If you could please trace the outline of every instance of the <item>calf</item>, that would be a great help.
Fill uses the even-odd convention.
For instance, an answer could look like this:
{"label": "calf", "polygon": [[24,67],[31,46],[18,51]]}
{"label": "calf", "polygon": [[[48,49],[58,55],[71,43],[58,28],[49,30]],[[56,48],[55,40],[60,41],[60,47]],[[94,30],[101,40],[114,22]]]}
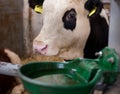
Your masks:
{"label": "calf", "polygon": [[38,6],[43,4],[43,9],[42,13],[43,17],[43,25],[41,30],[38,36],[34,39],[33,44],[33,50],[36,52],[41,54],[50,56],[51,55],[56,55],[64,59],[69,60],[79,57],[90,58],[96,58],[95,53],[99,51],[108,45],[108,33],[109,29],[107,21],[105,18],[105,15],[101,14],[100,14],[103,9],[103,5],[101,1],[99,0],[51,0],[29,0],[29,4],[31,8],[35,9],[36,5],[38,5]]}

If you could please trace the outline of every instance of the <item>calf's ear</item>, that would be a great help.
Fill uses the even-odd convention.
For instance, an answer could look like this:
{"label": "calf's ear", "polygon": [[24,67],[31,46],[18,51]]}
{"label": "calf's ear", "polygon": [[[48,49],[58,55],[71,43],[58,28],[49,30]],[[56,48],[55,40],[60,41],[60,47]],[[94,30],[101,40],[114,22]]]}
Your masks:
{"label": "calf's ear", "polygon": [[88,17],[92,17],[96,16],[100,14],[103,7],[103,2],[102,4],[101,0],[87,0],[84,7],[85,7],[85,10],[86,8],[89,12]]}
{"label": "calf's ear", "polygon": [[29,6],[30,7],[33,9],[34,9],[34,11],[38,13],[42,13],[42,7],[44,0],[28,0]]}

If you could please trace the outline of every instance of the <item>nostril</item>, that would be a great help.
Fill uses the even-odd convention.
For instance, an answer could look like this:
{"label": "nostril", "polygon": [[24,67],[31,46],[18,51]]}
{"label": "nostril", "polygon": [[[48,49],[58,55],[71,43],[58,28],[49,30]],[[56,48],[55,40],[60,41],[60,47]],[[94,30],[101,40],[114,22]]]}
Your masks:
{"label": "nostril", "polygon": [[41,47],[41,51],[45,50],[47,47],[47,45],[45,45],[42,49]]}

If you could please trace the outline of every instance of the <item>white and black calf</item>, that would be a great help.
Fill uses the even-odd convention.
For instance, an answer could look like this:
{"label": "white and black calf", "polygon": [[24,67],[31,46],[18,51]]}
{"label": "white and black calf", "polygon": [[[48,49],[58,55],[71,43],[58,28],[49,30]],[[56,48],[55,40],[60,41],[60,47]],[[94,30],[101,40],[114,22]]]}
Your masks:
{"label": "white and black calf", "polygon": [[[41,5],[43,2],[43,13],[42,11],[43,19],[43,25],[41,30],[38,36],[34,39],[33,44],[33,48],[35,52],[45,55],[57,55],[62,58],[68,60],[73,59],[78,57],[91,58],[96,58],[95,53],[99,51],[108,45],[108,33],[109,29],[108,24],[106,18],[105,20],[106,15],[102,14],[103,9],[103,5],[101,1],[99,0],[29,0],[29,3],[30,7],[34,9],[36,5]],[[91,13],[95,10],[95,11],[92,15]]]}

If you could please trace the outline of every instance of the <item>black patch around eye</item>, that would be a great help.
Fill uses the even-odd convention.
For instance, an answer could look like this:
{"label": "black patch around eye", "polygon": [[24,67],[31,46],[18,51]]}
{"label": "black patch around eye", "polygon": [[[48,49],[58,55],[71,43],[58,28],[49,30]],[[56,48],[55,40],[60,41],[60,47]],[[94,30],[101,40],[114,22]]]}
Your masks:
{"label": "black patch around eye", "polygon": [[73,31],[75,29],[76,25],[76,17],[77,13],[76,13],[75,9],[71,8],[73,9],[66,11],[62,19],[63,23],[64,23],[64,27],[65,29],[69,29]]}

